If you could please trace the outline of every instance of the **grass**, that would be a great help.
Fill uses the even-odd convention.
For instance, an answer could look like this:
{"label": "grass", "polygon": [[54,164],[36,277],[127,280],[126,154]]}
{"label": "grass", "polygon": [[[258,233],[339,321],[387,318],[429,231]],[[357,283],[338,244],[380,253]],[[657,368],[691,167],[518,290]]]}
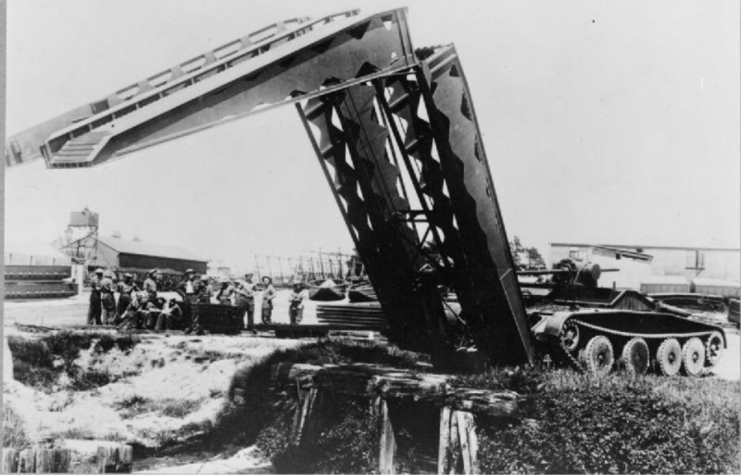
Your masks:
{"label": "grass", "polygon": [[25,423],[17,414],[13,408],[6,402],[3,406],[3,443],[2,447],[7,448],[21,449],[31,446],[31,441],[27,435]]}
{"label": "grass", "polygon": [[454,385],[492,389],[513,389],[527,397],[517,421],[481,421],[479,434],[482,471],[499,473],[739,473],[741,466],[738,459],[739,419],[741,383],[707,378],[664,377],[649,375],[634,379],[618,372],[599,379],[569,370],[550,370],[523,367],[494,370],[483,375],[456,378]]}
{"label": "grass", "polygon": [[66,373],[69,381],[67,388],[61,389],[86,390],[106,385],[114,379],[107,372],[90,369],[84,369],[75,363],[82,350],[91,350],[96,354],[104,354],[116,348],[125,353],[129,352],[140,340],[132,335],[113,335],[101,332],[82,332],[62,331],[49,334],[39,338],[26,338],[14,335],[8,336],[8,343],[13,357],[14,371],[14,378],[25,385],[47,392],[54,391],[61,375]]}

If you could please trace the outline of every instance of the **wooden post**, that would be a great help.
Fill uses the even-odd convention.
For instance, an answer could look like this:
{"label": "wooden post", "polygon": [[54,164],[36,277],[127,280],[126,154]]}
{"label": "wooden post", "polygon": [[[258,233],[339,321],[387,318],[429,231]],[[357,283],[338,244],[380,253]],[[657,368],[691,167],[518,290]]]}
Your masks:
{"label": "wooden post", "polygon": [[301,393],[299,403],[294,418],[293,432],[292,437],[296,445],[300,445],[307,427],[308,426],[313,426],[316,421],[312,420],[315,418],[314,411],[318,394],[318,389],[313,387],[309,390],[300,390]]}
{"label": "wooden post", "polygon": [[389,413],[387,403],[383,398],[378,398],[378,413],[380,417],[381,431],[380,435],[379,466],[379,473],[384,474],[391,474],[395,473],[395,467],[394,458],[396,450],[396,444],[392,424]]}
{"label": "wooden post", "polygon": [[132,471],[133,451],[131,446],[122,444],[117,446],[101,446],[97,448],[98,473],[129,473]]}
{"label": "wooden post", "polygon": [[71,449],[38,449],[36,455],[36,460],[35,473],[68,473],[69,471],[71,459]]}
{"label": "wooden post", "polygon": [[36,451],[33,449],[25,449],[19,453],[18,466],[18,473],[35,473],[36,459]]}
{"label": "wooden post", "polygon": [[445,469],[448,457],[448,453],[450,442],[450,417],[451,409],[444,405],[441,410],[439,433],[438,462],[438,475],[443,475],[446,471]]}
{"label": "wooden post", "polygon": [[477,450],[478,446],[474,417],[472,413],[465,411],[454,411],[458,424],[458,433],[465,474],[468,475],[478,474]]}
{"label": "wooden post", "polygon": [[18,469],[18,451],[14,449],[8,448],[3,448],[2,465],[0,468],[0,473],[16,473]]}
{"label": "wooden post", "polygon": [[460,411],[444,406],[441,411],[439,444],[438,453],[438,474],[455,474],[458,469],[458,462],[462,461],[464,475],[473,475],[479,473],[477,457],[478,445],[474,418],[473,414],[467,411]]}

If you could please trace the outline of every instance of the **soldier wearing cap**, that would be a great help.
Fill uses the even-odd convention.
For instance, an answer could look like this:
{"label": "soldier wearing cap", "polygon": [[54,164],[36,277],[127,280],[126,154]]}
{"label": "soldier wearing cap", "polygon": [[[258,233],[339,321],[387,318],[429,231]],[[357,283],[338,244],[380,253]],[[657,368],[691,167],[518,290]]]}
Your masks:
{"label": "soldier wearing cap", "polygon": [[255,334],[254,325],[255,296],[256,284],[252,281],[253,277],[253,273],[249,271],[245,273],[245,281],[238,281],[238,284],[235,289],[235,305],[244,311],[243,322],[246,330],[251,331]]}
{"label": "soldier wearing cap", "polygon": [[158,285],[157,281],[158,281],[161,275],[157,269],[151,269],[148,274],[148,278],[144,282],[143,286],[145,291],[149,294],[149,300],[152,302],[156,301],[157,295]]}
{"label": "soldier wearing cap", "polygon": [[104,272],[100,285],[101,285],[102,325],[111,325],[114,323],[116,310],[116,302],[114,292],[114,279],[115,277],[112,271],[109,270]]}
{"label": "soldier wearing cap", "polygon": [[102,268],[97,268],[94,273],[90,278],[91,296],[90,294],[89,308],[87,322],[88,325],[101,325],[101,315],[102,311],[101,298],[101,282],[104,272]]}
{"label": "soldier wearing cap", "polygon": [[139,290],[133,279],[133,275],[129,273],[125,273],[123,276],[123,280],[117,284],[117,290],[119,294],[116,311],[116,323],[119,323],[121,319],[123,319],[128,308],[132,300],[132,293],[136,292]]}

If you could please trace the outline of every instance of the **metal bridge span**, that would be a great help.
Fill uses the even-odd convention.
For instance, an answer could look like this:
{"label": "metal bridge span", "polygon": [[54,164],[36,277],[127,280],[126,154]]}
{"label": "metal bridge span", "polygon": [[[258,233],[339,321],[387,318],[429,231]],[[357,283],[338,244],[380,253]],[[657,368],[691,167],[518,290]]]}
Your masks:
{"label": "metal bridge span", "polygon": [[[277,106],[294,104],[302,119],[315,152],[390,324],[393,338],[406,348],[428,352],[443,359],[474,346],[487,354],[492,363],[524,362],[533,359],[533,348],[505,230],[468,85],[454,46],[414,50],[407,26],[407,9],[397,9],[369,15],[352,10],[317,19],[298,18],[281,22],[245,36],[7,139],[6,166],[13,166],[41,157],[51,169],[93,166],[134,151]],[[442,285],[455,291],[462,311],[452,318],[438,289]]]}

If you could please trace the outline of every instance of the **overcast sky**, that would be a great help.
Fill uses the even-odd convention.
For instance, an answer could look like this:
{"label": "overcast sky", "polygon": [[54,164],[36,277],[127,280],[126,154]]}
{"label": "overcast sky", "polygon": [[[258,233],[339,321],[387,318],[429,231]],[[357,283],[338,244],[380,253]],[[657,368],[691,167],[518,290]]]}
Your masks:
{"label": "overcast sky", "polygon": [[[316,16],[356,6],[365,11],[407,5],[414,46],[455,43],[467,75],[508,234],[545,249],[548,242],[576,242],[739,247],[741,222],[739,119],[739,1],[697,1],[416,1],[398,2],[358,1],[8,0],[7,133],[15,133],[278,20],[299,16]],[[102,234],[120,231],[125,238],[137,234],[145,241],[176,244],[206,257],[246,265],[255,253],[294,256],[305,250],[349,250],[353,246],[294,108],[287,107],[138,152],[104,166],[80,170],[46,170],[41,163],[6,170],[6,249],[24,239],[51,241],[66,228],[70,212],[88,206],[100,214]]]}

